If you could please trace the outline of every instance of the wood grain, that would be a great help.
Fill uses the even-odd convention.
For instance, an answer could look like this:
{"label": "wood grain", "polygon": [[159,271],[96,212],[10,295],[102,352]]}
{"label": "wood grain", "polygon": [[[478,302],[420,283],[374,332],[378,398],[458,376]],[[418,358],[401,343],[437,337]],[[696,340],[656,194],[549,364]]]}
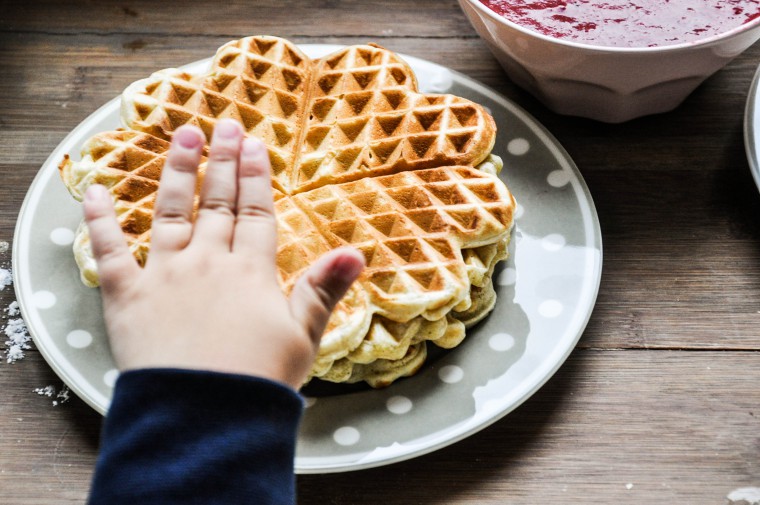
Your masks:
{"label": "wood grain", "polygon": [[[391,503],[459,504],[548,503],[611,503],[620,504],[667,503],[712,504],[721,503],[730,490],[754,483],[760,473],[760,415],[757,379],[750,370],[759,363],[756,353],[732,353],[731,357],[715,352],[686,353],[674,351],[595,351],[579,350],[539,393],[503,420],[467,440],[433,454],[388,467],[340,475],[306,476],[299,478],[301,504],[331,503],[336,505],[357,503],[383,503],[384,497],[393,496]],[[736,366],[748,372],[737,378]],[[710,397],[705,399],[704,390],[710,390]]]}
{"label": "wood grain", "polygon": [[307,2],[290,0],[263,0],[252,2],[241,0],[226,1],[223,8],[215,8],[200,0],[183,1],[181,12],[170,6],[162,6],[150,1],[103,2],[80,0],[61,2],[46,0],[15,6],[5,13],[1,26],[20,32],[66,33],[75,35],[84,32],[98,34],[127,33],[132,34],[153,34],[161,37],[184,35],[198,37],[226,35],[234,39],[241,34],[276,34],[289,38],[308,36],[320,38],[354,36],[391,36],[395,34],[447,38],[476,37],[456,2],[428,0],[409,2],[405,0],[319,0]]}
{"label": "wood grain", "polygon": [[[12,243],[14,224],[26,191],[47,156],[72,128],[134,80],[159,69],[207,58],[225,41],[254,33],[279,34],[300,43],[379,43],[393,50],[444,64],[483,82],[525,108],[553,133],[577,163],[595,200],[604,238],[604,272],[596,308],[576,351],[550,382],[517,410],[485,430],[444,450],[387,467],[345,474],[298,477],[301,504],[391,503],[396,504],[670,503],[721,504],[732,489],[760,485],[760,195],[748,169],[743,142],[743,116],[748,88],[760,60],[760,45],[756,45],[704,83],[676,111],[612,126],[553,114],[507,79],[485,46],[469,26],[454,0],[388,1],[267,1],[184,2],[181,11],[171,2],[76,2],[12,2],[0,18],[0,241]],[[96,454],[101,418],[77,398],[53,408],[51,399],[34,394],[34,388],[62,384],[34,348],[16,364],[0,363],[0,504],[63,504],[84,502]],[[0,311],[13,301],[11,287],[0,291]],[[9,268],[11,252],[0,253],[0,268]]]}
{"label": "wood grain", "polygon": [[[311,475],[298,477],[299,504],[352,504],[356,502],[414,504],[588,503],[589,496],[598,498],[600,503],[670,503],[719,504],[731,490],[755,484],[760,473],[760,389],[760,362],[756,352],[608,351],[579,349],[545,387],[509,416],[470,438],[435,453],[391,466],[343,474]],[[34,395],[32,388],[61,384],[35,352],[22,361],[0,367],[0,378],[4,386],[4,400],[0,406],[3,424],[0,440],[0,488],[5,504],[53,504],[82,503],[87,491],[96,449],[100,417],[77,398],[55,408],[47,398]]]}

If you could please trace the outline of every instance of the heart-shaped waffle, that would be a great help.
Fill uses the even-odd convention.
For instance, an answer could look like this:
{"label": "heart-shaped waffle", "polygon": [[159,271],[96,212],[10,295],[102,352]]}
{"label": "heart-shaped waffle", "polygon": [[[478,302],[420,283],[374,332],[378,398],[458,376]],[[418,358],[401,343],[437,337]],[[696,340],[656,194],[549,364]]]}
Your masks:
{"label": "heart-shaped waffle", "polygon": [[494,120],[481,106],[456,96],[419,94],[413,70],[394,53],[373,45],[352,46],[320,59],[311,60],[289,41],[274,37],[249,37],[223,45],[217,53],[209,73],[195,76],[178,70],[164,70],[129,86],[123,94],[122,117],[127,127],[169,140],[176,127],[188,123],[200,126],[209,138],[215,122],[224,117],[234,118],[243,124],[247,134],[263,139],[269,150],[273,168],[273,185],[286,195],[325,185],[407,170],[449,165],[475,165],[485,159],[493,147],[495,132]]}
{"label": "heart-shaped waffle", "polygon": [[[209,138],[217,119],[228,116],[242,121],[247,133],[265,139],[273,165],[273,184],[278,225],[277,273],[286,294],[300,275],[322,253],[343,245],[352,245],[365,254],[367,268],[334,312],[323,337],[313,375],[344,376],[337,372],[346,362],[357,365],[348,377],[384,385],[424,361],[424,340],[438,340],[447,348],[461,341],[456,314],[484,315],[493,305],[471,307],[475,293],[488,282],[495,263],[506,255],[494,253],[496,245],[507,243],[515,201],[488,161],[486,171],[474,167],[488,156],[496,135],[493,120],[480,105],[449,95],[425,95],[416,92],[416,80],[410,68],[393,53],[375,46],[353,46],[313,62],[288,41],[272,37],[250,37],[220,47],[210,72],[197,77],[174,70],[163,71],[128,87],[123,96],[122,117],[130,130],[98,133],[84,145],[81,162],[66,158],[60,165],[63,181],[77,199],[91,183],[105,184],[114,197],[118,218],[134,256],[143,264],[149,252],[152,211],[169,140],[177,126],[188,123],[199,125]],[[86,227],[81,226],[75,241],[75,254],[85,284],[95,285],[98,277]],[[378,340],[383,332],[399,342],[399,349],[390,350]],[[472,251],[485,251],[481,266],[474,266]],[[204,161],[200,168],[201,180],[206,168]]]}

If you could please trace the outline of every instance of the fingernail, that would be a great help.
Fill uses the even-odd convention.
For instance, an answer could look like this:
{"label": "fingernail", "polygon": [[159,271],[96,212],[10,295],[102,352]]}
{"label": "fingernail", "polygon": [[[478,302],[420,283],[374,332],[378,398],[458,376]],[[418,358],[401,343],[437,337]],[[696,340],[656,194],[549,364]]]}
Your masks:
{"label": "fingernail", "polygon": [[364,266],[363,261],[357,261],[356,257],[347,256],[343,256],[338,259],[334,265],[337,274],[346,281],[353,281],[359,276]]}
{"label": "fingernail", "polygon": [[198,134],[194,129],[188,128],[181,128],[175,131],[174,140],[181,146],[190,149],[194,149],[198,147],[202,142],[202,140]]}
{"label": "fingernail", "polygon": [[235,121],[227,119],[224,119],[219,121],[216,125],[215,129],[215,133],[221,137],[227,139],[234,138],[239,135],[240,129],[239,125]]}
{"label": "fingernail", "polygon": [[262,141],[257,138],[244,138],[242,145],[242,152],[247,155],[256,155],[264,150],[264,145]]}
{"label": "fingernail", "polygon": [[107,191],[105,187],[99,184],[88,187],[84,196],[87,201],[94,201],[103,200],[107,195]]}

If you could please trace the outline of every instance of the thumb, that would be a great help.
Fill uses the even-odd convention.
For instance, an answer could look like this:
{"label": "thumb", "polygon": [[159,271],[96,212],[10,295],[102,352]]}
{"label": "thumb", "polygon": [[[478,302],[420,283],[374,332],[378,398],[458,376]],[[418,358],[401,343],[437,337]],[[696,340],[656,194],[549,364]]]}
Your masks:
{"label": "thumb", "polygon": [[344,247],[332,251],[322,256],[300,277],[291,293],[289,301],[291,312],[295,318],[307,331],[313,343],[318,343],[333,309],[359,275],[365,264],[364,256],[354,248]]}

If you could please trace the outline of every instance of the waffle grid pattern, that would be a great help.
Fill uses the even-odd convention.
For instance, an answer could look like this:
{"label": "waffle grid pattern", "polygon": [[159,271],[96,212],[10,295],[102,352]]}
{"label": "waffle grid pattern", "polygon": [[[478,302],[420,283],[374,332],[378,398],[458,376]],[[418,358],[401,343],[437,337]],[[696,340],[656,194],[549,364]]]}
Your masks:
{"label": "waffle grid pattern", "polygon": [[397,174],[324,187],[293,196],[293,200],[308,216],[332,248],[349,245],[364,253],[367,266],[361,280],[380,314],[402,322],[422,314],[429,319],[437,319],[466,299],[469,289],[469,278],[460,250],[497,240],[505,234],[504,222],[511,220],[510,209],[503,204],[509,198],[505,192],[498,190],[495,178],[469,167],[446,167]]}
{"label": "waffle grid pattern", "polygon": [[127,88],[123,97],[123,117],[128,127],[168,139],[176,128],[185,123],[199,125],[209,138],[217,120],[226,116],[243,123],[247,134],[262,138],[269,149],[275,187],[284,193],[295,193],[328,184],[350,181],[359,178],[433,166],[477,164],[491,151],[495,127],[489,115],[478,104],[450,95],[426,95],[417,93],[415,76],[409,66],[391,52],[375,46],[354,46],[319,60],[311,61],[289,42],[271,37],[250,37],[224,45],[218,52],[208,75],[195,76],[176,70],[162,71]]}

